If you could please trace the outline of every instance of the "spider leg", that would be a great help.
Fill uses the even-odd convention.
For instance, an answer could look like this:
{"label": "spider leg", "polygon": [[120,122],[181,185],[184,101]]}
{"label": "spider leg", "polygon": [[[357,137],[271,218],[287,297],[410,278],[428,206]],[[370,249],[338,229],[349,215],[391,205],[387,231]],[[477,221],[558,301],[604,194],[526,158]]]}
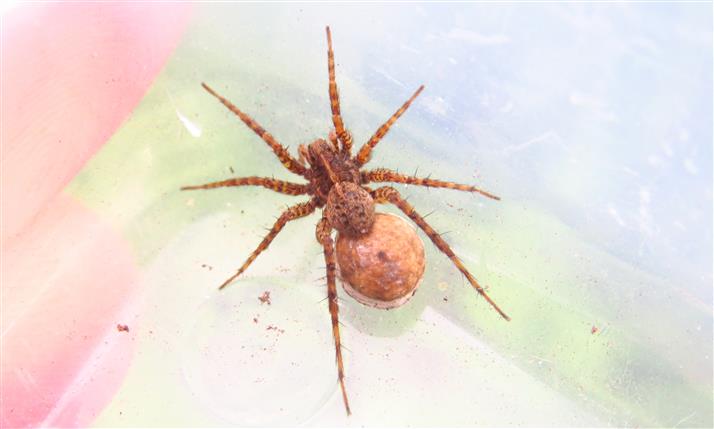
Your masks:
{"label": "spider leg", "polygon": [[221,181],[213,182],[201,185],[185,186],[181,187],[181,190],[199,190],[212,189],[222,187],[245,186],[261,186],[276,192],[289,195],[301,195],[309,193],[309,185],[305,184],[300,184],[268,178],[251,176],[247,177],[233,178]]}
{"label": "spider leg", "polygon": [[444,188],[469,192],[475,192],[492,199],[497,200],[501,198],[486,191],[480,189],[473,186],[451,182],[427,178],[421,178],[405,175],[383,168],[373,170],[361,171],[361,177],[362,183],[377,182],[390,182],[410,184],[427,187]]}
{"label": "spider leg", "polygon": [[341,350],[341,346],[338,313],[339,309],[337,299],[337,294],[335,278],[336,264],[334,244],[331,235],[332,228],[326,218],[322,218],[317,225],[316,230],[316,238],[323,246],[326,265],[328,293],[328,303],[331,316],[333,335],[335,343],[338,377],[347,414],[350,415],[351,413],[344,383],[344,371]]}
{"label": "spider leg", "polygon": [[372,150],[384,136],[388,132],[390,128],[396,121],[408,108],[413,101],[421,92],[425,88],[422,84],[409,99],[390,117],[360,149],[355,158],[359,166],[361,166],[368,162],[371,157]]}
{"label": "spider leg", "polygon": [[309,201],[304,203],[300,203],[290,207],[283,212],[259,245],[252,253],[236,273],[220,285],[219,289],[223,289],[233,280],[245,271],[261,252],[268,248],[273,240],[283,228],[287,222],[309,215],[317,208],[317,200],[313,198]]}
{"label": "spider leg", "polygon": [[395,205],[422,229],[440,251],[448,256],[453,263],[466,278],[469,282],[503,318],[510,321],[510,317],[503,312],[498,306],[486,293],[476,280],[464,266],[460,259],[454,253],[448,244],[441,237],[416,211],[410,204],[401,197],[397,190],[391,187],[386,186],[369,191],[376,203],[390,203]]}
{"label": "spider leg", "polygon": [[328,64],[329,86],[329,93],[332,116],[332,120],[334,125],[337,136],[342,143],[342,151],[348,155],[351,155],[352,138],[349,132],[345,129],[340,110],[339,99],[339,95],[336,82],[335,73],[335,65],[331,34],[329,26],[327,26],[326,30],[328,46]]}
{"label": "spider leg", "polygon": [[339,147],[337,135],[334,129],[329,132],[328,139],[330,143],[331,143],[335,150],[339,152],[340,148]]}
{"label": "spider leg", "polygon": [[227,108],[236,115],[252,130],[263,140],[268,144],[281,162],[289,171],[302,176],[306,176],[307,168],[291,156],[286,148],[276,141],[274,137],[248,115],[240,110],[228,100],[216,92],[205,83],[201,83],[204,89],[219,100]]}

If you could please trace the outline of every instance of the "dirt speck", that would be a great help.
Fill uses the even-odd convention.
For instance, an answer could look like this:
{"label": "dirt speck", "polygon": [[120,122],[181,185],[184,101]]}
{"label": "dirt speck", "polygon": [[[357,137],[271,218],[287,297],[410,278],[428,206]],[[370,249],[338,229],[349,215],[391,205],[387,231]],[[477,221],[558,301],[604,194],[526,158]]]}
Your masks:
{"label": "dirt speck", "polygon": [[268,303],[266,304],[271,305],[270,294],[270,292],[268,291],[264,291],[264,293],[259,297],[257,298],[260,300],[261,304]]}
{"label": "dirt speck", "polygon": [[268,330],[273,330],[280,334],[282,334],[285,332],[284,330],[277,327],[277,326],[270,325],[265,329]]}
{"label": "dirt speck", "polygon": [[117,324],[116,328],[118,332],[129,332],[130,330],[127,324]]}

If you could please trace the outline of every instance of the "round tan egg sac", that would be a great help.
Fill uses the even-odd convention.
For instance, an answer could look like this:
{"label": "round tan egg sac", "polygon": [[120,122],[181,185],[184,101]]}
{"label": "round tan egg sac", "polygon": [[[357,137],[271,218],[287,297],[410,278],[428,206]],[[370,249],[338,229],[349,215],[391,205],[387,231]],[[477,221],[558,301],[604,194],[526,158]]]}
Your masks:
{"label": "round tan egg sac", "polygon": [[376,213],[374,223],[369,233],[359,237],[352,237],[338,233],[336,245],[337,260],[345,291],[362,304],[385,309],[398,307],[408,301],[415,291],[422,278],[425,267],[424,245],[413,226],[401,217],[389,214]]}

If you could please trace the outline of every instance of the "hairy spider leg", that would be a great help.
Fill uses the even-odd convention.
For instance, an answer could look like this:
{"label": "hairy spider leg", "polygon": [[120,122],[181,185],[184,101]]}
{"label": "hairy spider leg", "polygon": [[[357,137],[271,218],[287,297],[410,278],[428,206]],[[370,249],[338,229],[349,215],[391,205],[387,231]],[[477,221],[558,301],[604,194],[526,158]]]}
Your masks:
{"label": "hairy spider leg", "polygon": [[342,145],[342,151],[348,155],[351,155],[352,137],[350,133],[345,129],[340,110],[339,95],[335,75],[335,65],[331,34],[329,26],[327,26],[326,29],[328,48],[328,63],[329,85],[329,93],[332,116],[332,120],[335,128],[336,134]]}
{"label": "hairy spider leg", "polygon": [[219,289],[223,289],[232,281],[246,270],[259,254],[267,248],[282,229],[287,222],[304,217],[314,212],[318,204],[316,197],[307,202],[297,204],[288,208],[282,213],[266,236],[259,245],[252,253],[236,273],[219,286]]}
{"label": "hairy spider leg", "polygon": [[450,247],[432,227],[416,211],[409,203],[402,198],[397,190],[391,187],[385,186],[373,190],[366,188],[377,203],[390,203],[395,205],[422,229],[440,251],[447,255],[452,262],[467,279],[469,282],[504,319],[511,321],[510,317],[503,311],[499,307],[486,293],[476,280],[464,266],[460,259],[456,256]]}
{"label": "hairy spider leg", "polygon": [[300,162],[291,156],[286,148],[276,141],[274,137],[269,133],[259,124],[248,115],[240,110],[228,100],[216,92],[205,83],[201,83],[202,87],[208,92],[215,97],[226,107],[237,116],[264,141],[268,144],[285,168],[294,173],[305,177],[307,170]]}
{"label": "hairy spider leg", "polygon": [[428,178],[420,178],[401,174],[385,168],[379,168],[374,170],[362,171],[361,176],[362,183],[379,182],[389,182],[409,184],[420,186],[451,189],[461,191],[478,193],[486,197],[496,200],[500,200],[500,197],[494,195],[488,192],[473,186],[451,182]]}
{"label": "hairy spider leg", "polygon": [[424,89],[424,85],[421,85],[409,99],[390,117],[360,149],[358,153],[355,157],[356,162],[360,167],[370,160],[372,150],[377,144],[386,134],[399,117],[404,113],[416,98]]}
{"label": "hairy spider leg", "polygon": [[340,148],[338,142],[337,134],[336,134],[335,130],[331,130],[328,135],[328,139],[329,141],[332,145],[335,150],[335,151],[339,152]]}
{"label": "hairy spider leg", "polygon": [[184,190],[201,190],[218,188],[223,187],[246,186],[261,186],[281,194],[291,195],[295,196],[309,193],[309,185],[305,184],[300,184],[263,177],[250,176],[248,177],[233,178],[201,185],[184,186],[179,189]]}
{"label": "hairy spider leg", "polygon": [[336,278],[336,262],[334,244],[331,234],[332,229],[327,218],[322,218],[318,223],[316,229],[316,237],[318,241],[323,246],[325,262],[326,262],[328,303],[331,316],[333,335],[335,343],[338,377],[347,414],[350,415],[351,413],[344,382],[344,372],[340,337],[338,313],[339,309],[337,299]]}

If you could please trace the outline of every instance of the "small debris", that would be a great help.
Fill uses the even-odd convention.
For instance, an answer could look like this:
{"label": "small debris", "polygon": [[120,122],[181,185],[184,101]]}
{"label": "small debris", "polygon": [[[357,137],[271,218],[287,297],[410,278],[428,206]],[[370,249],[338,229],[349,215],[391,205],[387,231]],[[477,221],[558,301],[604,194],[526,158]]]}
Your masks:
{"label": "small debris", "polygon": [[265,291],[258,299],[260,300],[261,304],[268,303],[266,304],[271,305],[270,294],[270,292],[269,291]]}
{"label": "small debris", "polygon": [[253,318],[253,321],[256,325],[258,322],[258,318],[257,316]]}
{"label": "small debris", "polygon": [[120,332],[129,332],[129,327],[125,324],[117,324],[116,329]]}
{"label": "small debris", "polygon": [[270,325],[265,329],[268,330],[274,330],[280,334],[283,334],[285,332],[284,330],[272,325]]}
{"label": "small debris", "polygon": [[447,297],[443,297],[443,301],[446,302],[448,302],[448,298]]}
{"label": "small debris", "polygon": [[211,270],[214,268],[211,266],[206,264],[202,264],[201,267],[204,268],[209,268],[207,269]]}
{"label": "small debris", "polygon": [[591,333],[592,335],[596,334],[599,330],[599,328],[593,325],[591,328]]}

